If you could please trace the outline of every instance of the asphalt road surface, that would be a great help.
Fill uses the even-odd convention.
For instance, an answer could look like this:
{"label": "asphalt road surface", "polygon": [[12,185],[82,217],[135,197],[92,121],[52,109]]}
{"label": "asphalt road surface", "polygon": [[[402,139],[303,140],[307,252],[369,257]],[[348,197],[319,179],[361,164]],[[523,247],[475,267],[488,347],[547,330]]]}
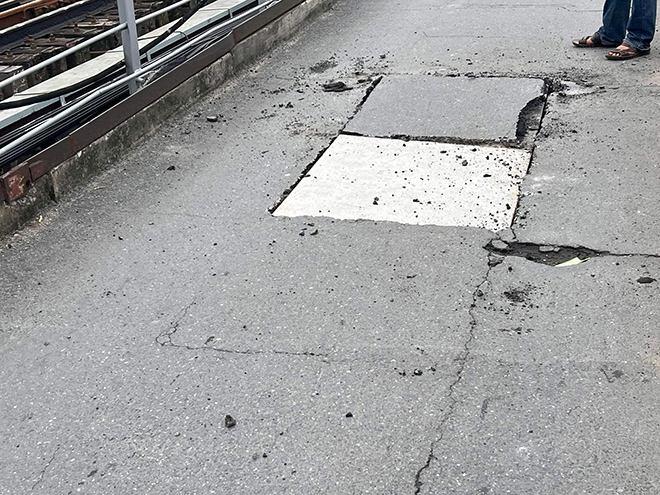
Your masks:
{"label": "asphalt road surface", "polygon": [[[165,125],[124,160],[14,236],[3,239],[0,254],[0,493],[5,494],[535,494],[660,494],[660,176],[660,57],[655,49],[649,57],[623,63],[606,61],[602,50],[574,50],[569,41],[599,28],[600,2],[385,0],[336,0],[330,10],[307,23],[297,36]],[[389,100],[376,94],[394,79],[404,80],[400,94],[417,102],[370,124],[434,123],[441,109],[482,100],[482,91],[438,93],[434,85],[405,85],[421,76],[462,81],[492,77],[543,80],[545,91],[533,125],[517,136],[533,156],[511,230],[308,216],[275,216],[270,214],[309,168],[361,111],[382,110]],[[506,115],[520,115],[527,100],[513,97],[496,112],[484,106],[476,122],[498,130]],[[457,109],[443,125],[464,131],[467,115]],[[342,80],[351,90],[325,93],[321,84]],[[555,265],[577,257],[587,261],[563,268]],[[448,138],[431,127],[427,138]]]}

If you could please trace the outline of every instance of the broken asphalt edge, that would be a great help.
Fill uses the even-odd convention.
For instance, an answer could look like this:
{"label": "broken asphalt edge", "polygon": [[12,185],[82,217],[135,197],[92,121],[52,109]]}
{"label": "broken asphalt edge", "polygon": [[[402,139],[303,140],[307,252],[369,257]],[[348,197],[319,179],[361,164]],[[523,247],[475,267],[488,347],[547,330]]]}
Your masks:
{"label": "broken asphalt edge", "polygon": [[523,258],[532,262],[551,266],[555,266],[568,261],[574,258],[579,258],[584,261],[588,259],[609,257],[618,258],[623,258],[638,257],[652,259],[660,259],[660,254],[648,253],[621,253],[604,250],[598,250],[578,245],[564,245],[540,244],[529,242],[509,241],[505,241],[500,238],[494,238],[483,248],[490,253],[504,258],[510,256]]}
{"label": "broken asphalt edge", "polygon": [[[520,112],[516,126],[516,139],[469,139],[452,136],[425,136],[394,134],[386,135],[373,135],[347,130],[350,123],[360,112],[372,93],[387,75],[381,73],[373,76],[361,99],[346,122],[336,135],[332,137],[316,156],[304,169],[290,186],[283,191],[268,210],[271,214],[275,215],[277,210],[304,178],[308,177],[311,170],[340,136],[348,136],[367,137],[408,142],[426,142],[499,148],[508,148],[526,150],[531,154],[527,169],[531,166],[535,146],[534,141],[540,130],[547,108],[548,98],[555,89],[564,87],[562,81],[545,78],[537,78],[543,81],[543,87],[541,93],[529,101]],[[509,77],[485,75],[486,78]]]}
{"label": "broken asphalt edge", "polygon": [[343,135],[351,135],[351,133],[347,133],[345,129],[351,121],[359,112],[371,94],[383,79],[383,75],[377,75],[373,77],[362,98],[347,121],[344,124],[337,134],[330,139],[326,146],[323,147],[316,156],[304,169],[298,176],[293,183],[280,194],[273,205],[268,209],[269,213],[274,215],[276,211],[305,177],[307,177],[311,170],[337,139]]}
{"label": "broken asphalt edge", "polygon": [[222,84],[265,55],[278,44],[291,38],[305,22],[329,8],[335,0],[305,0],[236,44],[230,51],[98,139],[33,182],[26,195],[10,203],[0,203],[0,237],[5,237],[15,232],[37,217],[39,213],[68,194],[89,183],[94,177],[111,168],[139,143],[152,135],[170,118],[179,112],[188,108],[191,103],[219,88]]}

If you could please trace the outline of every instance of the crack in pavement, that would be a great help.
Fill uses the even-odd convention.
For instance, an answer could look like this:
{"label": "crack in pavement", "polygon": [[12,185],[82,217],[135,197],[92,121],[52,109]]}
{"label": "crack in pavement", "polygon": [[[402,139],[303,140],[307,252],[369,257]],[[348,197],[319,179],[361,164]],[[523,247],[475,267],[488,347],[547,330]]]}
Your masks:
{"label": "crack in pavement", "polygon": [[375,135],[365,134],[354,131],[342,131],[342,135],[362,137],[370,137],[380,139],[385,139],[409,142],[429,142],[445,144],[452,144],[465,145],[500,148],[501,147],[517,149],[525,149],[526,145],[522,143],[517,139],[498,139],[500,140],[474,138],[474,139],[451,136],[422,136],[403,134]]}
{"label": "crack in pavement", "polygon": [[555,266],[575,258],[579,258],[584,261],[591,258],[610,257],[620,258],[639,257],[651,259],[660,259],[660,254],[638,253],[615,253],[604,250],[597,250],[582,246],[576,245],[554,245],[539,244],[527,242],[507,242],[498,238],[490,241],[484,248],[491,253],[499,256],[506,257],[511,256],[524,258],[530,261],[551,266]]}
{"label": "crack in pavement", "polygon": [[157,336],[155,340],[158,345],[162,346],[176,346],[172,341],[173,335],[178,331],[181,321],[187,316],[189,311],[196,303],[196,296],[193,296],[191,303],[184,307],[179,317],[175,321],[170,324],[170,328],[166,331],[161,333]]}
{"label": "crack in pavement", "polygon": [[[443,441],[446,425],[453,415],[459,401],[455,396],[455,390],[462,381],[478,323],[474,311],[477,306],[477,300],[485,295],[482,287],[488,283],[493,268],[499,265],[505,257],[510,256],[523,257],[534,262],[553,266],[577,257],[583,260],[600,257],[640,257],[654,259],[660,259],[660,255],[640,253],[614,253],[607,251],[600,251],[580,246],[556,246],[512,241],[506,242],[499,237],[494,237],[483,248],[488,251],[488,268],[483,279],[473,292],[472,303],[469,310],[470,318],[470,330],[462,352],[456,359],[459,364],[454,381],[450,384],[447,396],[450,404],[438,427],[438,438],[432,442],[426,462],[417,472],[415,478],[415,495],[420,494],[423,486],[422,477],[424,472],[430,468],[432,462],[438,460],[435,454],[437,446]],[[481,415],[485,415],[486,401],[482,407]],[[611,378],[606,371],[602,370],[608,380]]]}
{"label": "crack in pavement", "polygon": [[[533,149],[534,141],[540,130],[547,108],[548,97],[560,83],[548,78],[538,78],[544,81],[542,93],[528,101],[519,113],[516,125],[516,138],[491,139],[477,138],[464,138],[450,135],[444,136],[435,135],[429,136],[402,134],[376,135],[369,135],[354,131],[347,131],[345,126],[341,133],[345,135],[407,141],[413,141],[484,146],[504,147],[516,149]],[[382,74],[368,89],[362,102],[358,105],[355,115],[359,112],[371,93],[382,79]],[[487,79],[497,79],[497,77],[483,77]]]}
{"label": "crack in pavement", "polygon": [[44,477],[46,472],[54,460],[57,454],[61,447],[62,446],[58,445],[52,455],[50,459],[45,466],[41,471],[39,477],[35,483],[33,485],[30,490],[30,492],[33,492],[38,485],[43,482]]}
{"label": "crack in pavement", "polygon": [[193,346],[186,344],[180,344],[173,342],[173,337],[178,330],[182,322],[187,316],[190,310],[196,303],[196,297],[193,297],[191,303],[184,307],[180,315],[169,327],[166,331],[162,332],[156,337],[155,342],[162,347],[170,347],[196,351],[207,351],[227,354],[244,355],[279,355],[305,357],[315,357],[328,358],[328,354],[311,352],[301,352],[274,350],[270,351],[256,350],[239,350],[216,347],[206,345],[214,339],[210,339],[202,346]]}
{"label": "crack in pavement", "polygon": [[474,312],[477,306],[477,301],[483,294],[482,287],[488,283],[493,267],[497,265],[492,258],[492,253],[488,254],[488,268],[483,278],[472,294],[472,301],[468,313],[470,317],[470,328],[467,339],[464,344],[464,348],[460,355],[454,360],[459,363],[459,366],[454,380],[449,386],[449,391],[446,398],[450,400],[450,404],[438,427],[439,435],[437,439],[431,443],[429,454],[425,464],[417,471],[414,484],[415,488],[415,495],[420,495],[423,486],[422,477],[424,471],[430,468],[431,462],[438,459],[435,455],[435,448],[443,440],[445,426],[451,418],[459,401],[455,397],[455,390],[462,380],[471,350],[471,345],[475,337],[475,330],[477,326],[477,319]]}
{"label": "crack in pavement", "polygon": [[304,169],[295,181],[281,193],[271,208],[268,210],[270,214],[273,214],[307,175],[316,164],[332,145],[340,135],[347,134],[345,130],[348,125],[359,112],[364,105],[371,94],[384,78],[382,74],[374,75],[362,98],[353,111],[352,115],[348,118],[341,128],[337,132],[333,134],[328,144],[319,151],[317,155]]}

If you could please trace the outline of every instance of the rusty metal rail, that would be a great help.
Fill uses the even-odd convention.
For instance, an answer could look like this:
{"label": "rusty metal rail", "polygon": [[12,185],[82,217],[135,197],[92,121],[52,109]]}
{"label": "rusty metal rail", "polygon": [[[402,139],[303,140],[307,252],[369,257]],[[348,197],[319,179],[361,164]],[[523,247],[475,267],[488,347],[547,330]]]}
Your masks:
{"label": "rusty metal rail", "polygon": [[[85,31],[85,24],[94,24],[99,14],[110,9],[115,6],[114,0],[81,0],[75,1],[61,0],[57,8],[51,9],[41,15],[27,18],[20,22],[16,23],[18,19],[16,15],[5,19],[5,24],[0,29],[0,50],[4,52],[11,50],[19,50],[24,49],[26,45],[25,41],[30,37],[36,40],[43,37],[47,37],[62,29],[72,30],[80,25],[80,31]],[[73,34],[80,38],[80,32]],[[103,23],[101,17],[98,22]]]}
{"label": "rusty metal rail", "polygon": [[0,30],[36,17],[55,9],[59,8],[68,3],[66,0],[33,0],[25,3],[20,3],[10,8],[0,10]]}

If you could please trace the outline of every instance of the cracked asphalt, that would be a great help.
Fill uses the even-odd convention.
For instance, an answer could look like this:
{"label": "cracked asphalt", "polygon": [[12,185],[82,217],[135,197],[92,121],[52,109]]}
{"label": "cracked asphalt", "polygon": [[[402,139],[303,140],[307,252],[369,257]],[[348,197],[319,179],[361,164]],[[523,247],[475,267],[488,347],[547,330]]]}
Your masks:
{"label": "cracked asphalt", "polygon": [[[10,238],[2,239],[0,254],[0,493],[5,494],[237,494],[275,493],[382,494],[660,494],[660,335],[658,331],[660,286],[660,183],[658,179],[660,83],[657,54],[624,63],[607,62],[599,50],[575,50],[569,41],[599,27],[600,2],[420,2],[336,0],[328,11],[307,23],[296,36],[167,123],[123,161]],[[271,216],[270,211],[352,119],[376,77],[423,75],[537,78],[553,83],[512,229],[496,234],[482,229]],[[556,268],[559,256],[590,253],[588,262]],[[354,89],[338,93],[323,93],[320,85],[338,79]],[[542,245],[555,255],[530,255]],[[227,414],[237,425],[226,427]]]}

